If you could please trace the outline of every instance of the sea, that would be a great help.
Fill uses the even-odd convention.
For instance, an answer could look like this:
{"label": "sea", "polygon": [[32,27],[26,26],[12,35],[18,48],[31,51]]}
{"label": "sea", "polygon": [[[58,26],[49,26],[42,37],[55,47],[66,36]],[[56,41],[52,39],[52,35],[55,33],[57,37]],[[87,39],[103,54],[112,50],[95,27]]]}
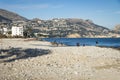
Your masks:
{"label": "sea", "polygon": [[43,38],[42,40],[50,42],[55,42],[59,44],[63,44],[67,46],[77,46],[79,43],[79,46],[95,46],[108,47],[113,47],[117,48],[120,47],[120,38]]}

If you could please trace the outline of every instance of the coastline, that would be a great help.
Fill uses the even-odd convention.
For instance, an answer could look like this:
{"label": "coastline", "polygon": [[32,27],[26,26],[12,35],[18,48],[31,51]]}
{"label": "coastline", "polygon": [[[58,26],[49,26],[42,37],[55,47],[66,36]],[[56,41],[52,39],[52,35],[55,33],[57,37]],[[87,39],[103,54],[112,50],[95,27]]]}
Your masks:
{"label": "coastline", "polygon": [[[81,46],[77,47],[77,46],[72,47],[66,46],[67,47],[62,46],[58,47],[51,47],[53,46],[50,42],[33,40],[19,39],[2,39],[2,45],[0,45],[0,48],[3,49],[2,53],[0,53],[0,79],[3,80],[119,80],[120,78],[119,73],[120,75],[120,51],[116,49],[110,48],[101,47],[89,46]],[[7,54],[9,53],[13,54],[11,55]],[[5,62],[3,61],[6,60]]]}
{"label": "coastline", "polygon": [[54,46],[54,44],[60,45],[65,44],[63,45],[70,46],[95,46],[100,47],[115,48],[119,48],[120,46],[120,41],[119,43],[120,39],[120,38],[43,38],[42,40],[51,42]]}

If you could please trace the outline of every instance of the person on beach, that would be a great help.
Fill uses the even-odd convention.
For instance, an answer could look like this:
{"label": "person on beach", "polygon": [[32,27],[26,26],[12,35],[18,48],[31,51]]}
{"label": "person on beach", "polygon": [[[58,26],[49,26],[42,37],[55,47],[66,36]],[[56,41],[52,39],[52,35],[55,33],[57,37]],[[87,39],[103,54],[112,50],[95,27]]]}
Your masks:
{"label": "person on beach", "polygon": [[78,46],[80,46],[80,44],[78,43],[75,44]]}
{"label": "person on beach", "polygon": [[96,41],[96,45],[98,45],[98,41]]}
{"label": "person on beach", "polygon": [[85,44],[82,45],[85,46]]}

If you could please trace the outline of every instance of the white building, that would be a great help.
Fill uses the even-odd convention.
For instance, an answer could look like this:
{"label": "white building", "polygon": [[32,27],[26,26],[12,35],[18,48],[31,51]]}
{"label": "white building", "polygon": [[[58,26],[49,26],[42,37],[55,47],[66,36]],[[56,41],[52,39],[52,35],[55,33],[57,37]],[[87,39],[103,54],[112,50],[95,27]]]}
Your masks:
{"label": "white building", "polygon": [[8,31],[8,30],[5,26],[3,29],[3,34],[5,34],[6,35]]}
{"label": "white building", "polygon": [[12,36],[23,36],[23,27],[21,27],[13,26],[12,29]]}

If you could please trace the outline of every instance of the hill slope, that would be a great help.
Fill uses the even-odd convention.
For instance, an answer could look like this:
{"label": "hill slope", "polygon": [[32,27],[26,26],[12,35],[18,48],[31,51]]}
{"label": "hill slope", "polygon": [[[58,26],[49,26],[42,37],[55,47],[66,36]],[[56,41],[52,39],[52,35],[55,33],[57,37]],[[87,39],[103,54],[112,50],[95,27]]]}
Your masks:
{"label": "hill slope", "polygon": [[[102,26],[98,25],[94,23],[90,20],[77,19],[73,18],[63,19],[65,18],[59,19],[56,18],[51,20],[45,20],[47,21],[43,20],[40,21],[36,20],[36,22],[34,21],[31,22],[31,27],[32,25],[33,29],[39,29],[39,32],[44,33],[46,33],[50,35],[50,37],[61,37],[72,36],[70,35],[74,36],[74,34],[78,34],[77,37],[79,36],[82,37],[92,37],[105,36],[103,37],[109,36],[109,34],[115,33],[113,32],[109,29]],[[32,23],[34,23],[33,27],[32,24]],[[41,23],[38,23],[39,22]]]}
{"label": "hill slope", "polygon": [[120,32],[120,24],[119,24],[114,27],[114,31],[119,32]]}
{"label": "hill slope", "polygon": [[[119,37],[120,35],[116,32],[102,26],[98,25],[94,23],[90,20],[89,19],[87,20],[80,19],[74,18],[59,18],[61,19],[55,18],[51,20],[42,20],[37,18],[32,20],[29,20],[13,12],[2,9],[0,9],[0,22],[11,23],[15,21],[25,21],[25,25],[24,23],[20,23],[20,25],[24,25],[26,28],[26,30],[30,30],[31,31],[30,34],[35,33],[46,34],[49,36],[47,37],[72,37],[70,36],[75,37],[109,37],[116,36],[114,37],[118,36]],[[12,25],[8,27],[10,27],[13,25],[11,24]]]}
{"label": "hill slope", "polygon": [[29,20],[13,12],[7,10],[1,9],[0,10],[0,16],[3,16],[1,17],[0,17],[2,20],[2,17],[4,17],[3,20],[4,18],[14,21],[25,21]]}
{"label": "hill slope", "polygon": [[7,23],[11,23],[13,21],[0,15],[0,22]]}

